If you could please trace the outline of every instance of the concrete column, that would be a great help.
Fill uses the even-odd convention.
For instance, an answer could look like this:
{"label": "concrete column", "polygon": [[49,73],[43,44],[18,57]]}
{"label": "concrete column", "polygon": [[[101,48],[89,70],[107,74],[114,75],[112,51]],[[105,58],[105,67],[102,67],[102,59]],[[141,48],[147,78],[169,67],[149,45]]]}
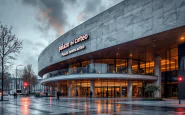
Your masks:
{"label": "concrete column", "polygon": [[122,97],[122,86],[120,86],[120,91],[119,94],[120,92],[120,97]]}
{"label": "concrete column", "polygon": [[96,96],[95,95],[95,84],[93,80],[91,80],[90,83],[90,91],[92,91],[93,95],[92,97]]}
{"label": "concrete column", "polygon": [[50,95],[55,95],[55,87],[51,85],[49,91],[50,89]]}
{"label": "concrete column", "polygon": [[68,97],[71,97],[71,83],[72,85],[71,81],[68,81],[67,87],[68,89]]}
{"label": "concrete column", "polygon": [[92,73],[96,72],[93,70],[95,69],[94,64],[94,59],[91,59],[90,62],[90,68],[89,72]]}
{"label": "concrete column", "polygon": [[128,74],[132,74],[132,59],[128,59]]}
{"label": "concrete column", "polygon": [[90,63],[94,63],[94,59],[92,59],[91,58]]}
{"label": "concrete column", "polygon": [[154,63],[154,74],[158,79],[155,83],[156,85],[160,87],[160,91],[158,91],[154,93],[154,97],[161,98],[161,58],[162,57],[158,56],[156,58],[155,56]]}
{"label": "concrete column", "polygon": [[132,80],[128,80],[127,91],[127,95],[128,99],[132,99]]}
{"label": "concrete column", "polygon": [[57,83],[57,91],[61,92],[60,91],[60,85],[58,81]]}

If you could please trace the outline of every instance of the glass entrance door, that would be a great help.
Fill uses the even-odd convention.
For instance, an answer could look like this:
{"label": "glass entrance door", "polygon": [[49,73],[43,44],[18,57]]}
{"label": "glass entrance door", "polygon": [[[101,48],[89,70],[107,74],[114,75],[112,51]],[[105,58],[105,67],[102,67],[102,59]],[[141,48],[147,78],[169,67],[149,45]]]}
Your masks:
{"label": "glass entrance door", "polygon": [[120,97],[120,87],[96,87],[95,89],[95,93],[96,97],[113,97],[111,98],[116,97]]}

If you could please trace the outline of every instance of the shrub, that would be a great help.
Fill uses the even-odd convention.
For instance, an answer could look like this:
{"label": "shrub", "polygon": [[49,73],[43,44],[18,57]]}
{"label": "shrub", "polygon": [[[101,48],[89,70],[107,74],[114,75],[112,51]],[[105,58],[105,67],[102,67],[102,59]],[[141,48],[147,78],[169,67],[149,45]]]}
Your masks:
{"label": "shrub", "polygon": [[34,95],[37,97],[41,96],[40,95],[40,93],[38,92]]}
{"label": "shrub", "polygon": [[150,96],[154,98],[153,94],[154,94],[155,91],[159,91],[160,89],[160,87],[154,84],[147,84],[145,88],[145,92],[146,92],[150,93],[148,94],[153,96]]}

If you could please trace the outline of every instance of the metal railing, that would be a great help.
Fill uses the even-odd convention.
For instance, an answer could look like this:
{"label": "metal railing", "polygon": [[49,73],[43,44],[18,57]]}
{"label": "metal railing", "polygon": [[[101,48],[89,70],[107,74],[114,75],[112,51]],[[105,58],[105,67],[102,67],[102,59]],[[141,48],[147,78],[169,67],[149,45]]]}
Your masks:
{"label": "metal railing", "polygon": [[103,69],[97,68],[95,68],[91,69],[93,68],[83,67],[74,67],[76,68],[71,68],[58,70],[48,73],[47,74],[47,78],[61,75],[65,75],[78,74],[88,74],[86,73],[90,74],[95,73],[99,74],[110,73],[121,73],[119,74],[123,73],[127,73],[127,69],[121,69],[116,72],[114,70],[110,70],[106,68],[101,68]]}
{"label": "metal railing", "polygon": [[[128,72],[127,68],[116,69],[118,70],[116,71],[114,71],[114,68],[109,69],[107,68],[97,68],[81,67],[74,67],[76,68],[72,68],[57,70],[46,74],[46,78],[58,76],[63,75],[79,74],[91,74],[95,73],[100,74],[110,73],[121,74],[127,74]],[[142,72],[132,71],[132,74],[146,75],[150,75],[154,76],[153,73],[148,73]]]}

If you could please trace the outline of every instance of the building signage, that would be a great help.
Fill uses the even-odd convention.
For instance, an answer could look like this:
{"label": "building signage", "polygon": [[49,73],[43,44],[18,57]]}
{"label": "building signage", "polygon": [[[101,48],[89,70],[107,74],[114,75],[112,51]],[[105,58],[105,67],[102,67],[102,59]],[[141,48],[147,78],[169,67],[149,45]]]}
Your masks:
{"label": "building signage", "polygon": [[62,54],[62,56],[66,56],[75,52],[85,49],[85,46],[83,45],[80,46],[71,50],[64,52],[62,52],[64,50],[76,44],[86,40],[90,37],[89,36],[88,34],[84,35],[83,35],[79,37],[78,37],[72,41],[61,45],[60,47],[59,45],[58,51],[63,53]]}

